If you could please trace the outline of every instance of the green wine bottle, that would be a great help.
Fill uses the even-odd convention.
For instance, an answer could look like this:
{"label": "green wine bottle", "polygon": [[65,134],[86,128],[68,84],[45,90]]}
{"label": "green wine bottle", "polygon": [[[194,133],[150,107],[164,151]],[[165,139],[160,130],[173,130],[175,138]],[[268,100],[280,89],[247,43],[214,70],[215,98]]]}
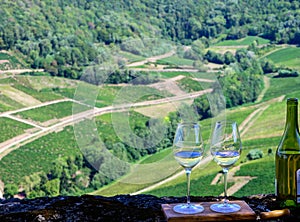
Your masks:
{"label": "green wine bottle", "polygon": [[300,139],[298,125],[298,98],[289,98],[287,101],[287,105],[286,122],[285,129],[282,137],[277,149],[275,161],[276,161],[276,176],[275,180],[276,192],[277,199],[283,202],[287,206],[291,206],[295,205],[300,204]]}

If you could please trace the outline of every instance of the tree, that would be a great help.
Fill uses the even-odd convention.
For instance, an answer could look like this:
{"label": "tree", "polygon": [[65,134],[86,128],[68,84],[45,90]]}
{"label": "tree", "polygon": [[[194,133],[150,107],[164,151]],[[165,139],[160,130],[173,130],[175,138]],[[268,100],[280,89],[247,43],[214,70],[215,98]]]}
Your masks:
{"label": "tree", "polygon": [[15,184],[7,184],[6,186],[5,184],[4,190],[4,194],[3,196],[8,199],[11,198],[13,198],[15,194],[16,195],[18,192],[18,186]]}
{"label": "tree", "polygon": [[234,56],[231,52],[227,51],[226,51],[224,55],[224,63],[227,65],[231,64],[229,63],[234,63],[236,61]]}
{"label": "tree", "polygon": [[277,78],[282,77],[280,78],[291,77],[297,77],[299,76],[299,72],[295,70],[284,69],[280,69],[277,76],[274,76]]}
{"label": "tree", "polygon": [[206,96],[200,96],[194,100],[193,105],[195,108],[198,114],[199,114],[200,120],[208,118],[212,116],[210,109],[210,105],[208,99],[207,100]]}
{"label": "tree", "polygon": [[208,50],[206,54],[205,55],[205,59],[206,59],[210,62],[218,64],[224,64],[224,59],[222,55],[211,50]]}
{"label": "tree", "polygon": [[47,196],[52,196],[50,197],[58,196],[60,193],[60,182],[59,178],[55,178],[57,179],[50,180],[43,186],[43,190]]}
{"label": "tree", "polygon": [[267,59],[263,59],[262,61],[261,59],[261,65],[262,69],[265,74],[270,73],[276,72],[277,70],[277,69],[274,63],[271,61]]}

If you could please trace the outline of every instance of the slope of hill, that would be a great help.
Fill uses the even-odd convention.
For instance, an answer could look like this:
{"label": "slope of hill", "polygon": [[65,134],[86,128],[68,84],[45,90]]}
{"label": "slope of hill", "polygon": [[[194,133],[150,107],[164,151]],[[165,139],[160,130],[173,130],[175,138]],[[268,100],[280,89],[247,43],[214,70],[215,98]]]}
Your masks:
{"label": "slope of hill", "polygon": [[[33,68],[44,68],[53,75],[64,76],[70,78],[78,78],[82,68],[94,61],[104,59],[97,54],[103,50],[101,46],[110,44],[118,45],[121,49],[142,54],[144,50],[140,50],[140,47],[146,44],[143,40],[149,38],[177,41],[188,45],[199,38],[206,45],[211,44],[210,39],[219,41],[223,39],[239,39],[249,35],[254,36],[259,35],[277,43],[286,43],[299,44],[299,1],[270,1],[264,0],[255,1],[249,0],[229,1],[209,0],[201,1],[145,0],[107,1],[69,0],[25,1],[19,0],[13,1],[1,0],[0,19],[0,49],[15,50],[26,56],[25,60]],[[158,42],[148,41],[150,48],[157,50],[153,54],[163,54],[164,47],[153,47],[153,44],[157,46]]]}
{"label": "slope of hill", "polygon": [[[271,76],[279,69],[267,59],[284,68],[298,69],[298,48],[294,47],[272,52],[274,46],[269,43],[299,43],[299,1],[257,1],[245,0],[224,2],[219,0],[189,1],[126,0],[122,1],[49,0],[21,1],[0,0],[0,49],[6,49],[0,53],[0,125],[5,132],[0,139],[0,175],[6,186],[5,195],[10,196],[22,191],[29,197],[50,196],[91,192],[100,188],[99,194],[112,195],[119,193],[150,192],[157,195],[181,195],[184,180],[167,148],[172,145],[174,130],[179,119],[193,116],[202,120],[204,138],[208,141],[209,137],[212,112],[229,106],[228,115],[238,121],[241,125],[245,151],[235,174],[231,176],[232,192],[241,195],[263,182],[267,183],[265,192],[271,192],[272,175],[262,171],[262,167],[274,167],[272,154],[262,160],[248,161],[247,156],[250,151],[258,149],[264,153],[273,154],[284,120],[282,99],[288,96],[299,96],[298,85],[299,77],[276,79]],[[218,180],[214,177],[218,170],[208,161],[195,175],[197,182],[202,179],[203,185]],[[219,195],[222,186],[219,182],[214,182],[204,190],[206,194]],[[51,77],[49,75],[83,80],[92,84]],[[267,52],[271,53],[260,60],[256,58]],[[247,183],[239,183],[238,178],[247,178]],[[163,187],[151,186],[159,181]],[[209,163],[209,171],[201,171]],[[33,74],[32,70],[47,72]],[[256,163],[262,166],[251,170]],[[267,180],[263,181],[260,176],[265,176]],[[229,49],[226,44],[234,45]],[[216,93],[207,100],[211,93]]]}
{"label": "slope of hill", "polygon": [[[127,91],[130,85],[109,85],[101,87],[85,84],[87,90],[81,95],[78,91],[82,82],[44,76],[13,76],[1,79],[0,83],[9,91],[15,92],[19,91],[26,95],[27,103],[23,103],[18,107],[16,98],[7,93],[0,102],[8,111],[1,113],[1,121],[9,127],[4,130],[8,132],[17,127],[20,129],[13,134],[3,134],[1,149],[1,176],[5,183],[22,184],[23,188],[29,197],[45,195],[55,195],[59,193],[78,193],[89,192],[111,182],[111,179],[99,175],[85,163],[79,153],[80,143],[71,135],[75,122],[84,120],[88,116],[101,115],[93,119],[97,125],[92,125],[99,133],[113,155],[124,160],[129,163],[123,170],[121,174],[111,171],[114,180],[125,173],[130,172],[119,181],[101,189],[97,194],[108,195],[136,192],[161,180],[163,187],[173,186],[185,179],[179,175],[173,180],[164,182],[163,178],[167,178],[177,171],[178,167],[168,152],[158,153],[161,157],[157,160],[155,155],[150,157],[155,160],[148,163],[147,159],[141,162],[133,162],[161,149],[137,151],[121,143],[126,138],[121,135],[116,135],[116,123],[129,121],[131,126],[140,137],[149,119],[165,116],[170,112],[178,110],[184,100],[187,104],[193,104],[193,95],[197,96],[197,90],[209,87],[217,78],[215,73],[188,73],[181,69],[175,71],[163,72],[163,81],[148,86],[130,87],[134,91]],[[278,103],[283,97],[283,91],[290,96],[298,96],[297,86],[298,78],[274,79],[270,74],[270,86],[266,85],[260,100],[252,106],[236,107],[227,114],[241,123],[245,150],[242,161],[245,160],[248,151],[259,148],[266,154],[270,148],[274,150],[284,122],[284,103]],[[86,101],[82,96],[89,98],[92,91],[100,94],[95,96],[94,105],[98,106],[94,112],[90,112],[88,106],[77,107],[82,114],[72,115],[72,104],[83,105]],[[126,95],[127,106],[124,108],[125,114],[102,114],[113,111],[115,101],[115,108],[120,109],[118,98],[124,100]],[[205,183],[213,179],[218,169],[212,165],[210,175],[195,172],[195,178],[202,177]],[[210,119],[201,121],[204,139],[209,140]],[[18,165],[21,157],[32,160],[18,170],[12,170],[4,166]],[[267,146],[255,143],[261,138],[270,138]],[[177,87],[177,91],[171,90],[172,94],[160,90],[170,90],[169,84]],[[165,192],[165,188],[161,191],[143,191],[158,195]],[[66,182],[77,184],[67,188],[62,188]],[[88,141],[87,147],[92,150],[91,145],[97,141]],[[52,171],[58,165],[62,167],[63,171]],[[252,179],[244,188],[260,180]],[[30,106],[29,101],[38,101],[38,105]],[[150,176],[145,180],[141,180],[140,174]],[[154,73],[161,69],[153,67],[150,71]],[[58,177],[62,172],[66,172],[67,177]],[[139,98],[132,98],[132,93],[142,96]],[[161,99],[158,95],[168,96],[167,100]],[[243,194],[243,188],[239,192],[236,187],[234,192]],[[39,155],[43,156],[44,160],[41,165]],[[180,195],[180,189],[171,195]],[[165,148],[170,145],[170,141],[166,140]],[[242,177],[247,176],[243,172],[238,172]],[[155,90],[148,91],[149,86],[154,87]],[[272,158],[270,157],[267,162],[272,165]],[[6,194],[13,193],[12,190],[6,190]],[[271,192],[272,185],[270,186],[266,192]],[[219,191],[212,185],[211,190]],[[129,108],[137,112],[125,111]],[[76,91],[79,99],[76,103]],[[274,110],[282,110],[282,112],[274,112]],[[92,176],[93,180],[86,182]],[[170,169],[162,173],[165,168]],[[267,175],[270,180],[273,176]],[[252,173],[257,176],[257,171]],[[88,159],[92,156],[84,156]],[[130,120],[126,119],[129,114]],[[220,190],[223,185],[219,184]],[[151,95],[146,97],[145,93]]]}

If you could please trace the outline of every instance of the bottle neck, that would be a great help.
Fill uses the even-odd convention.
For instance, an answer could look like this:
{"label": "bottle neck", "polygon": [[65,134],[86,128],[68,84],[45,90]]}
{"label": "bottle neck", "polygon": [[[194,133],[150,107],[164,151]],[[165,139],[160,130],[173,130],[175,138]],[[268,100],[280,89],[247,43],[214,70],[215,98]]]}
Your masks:
{"label": "bottle neck", "polygon": [[294,134],[295,133],[299,133],[298,122],[298,102],[296,101],[288,101],[287,106],[286,123],[285,129],[286,133],[290,133]]}

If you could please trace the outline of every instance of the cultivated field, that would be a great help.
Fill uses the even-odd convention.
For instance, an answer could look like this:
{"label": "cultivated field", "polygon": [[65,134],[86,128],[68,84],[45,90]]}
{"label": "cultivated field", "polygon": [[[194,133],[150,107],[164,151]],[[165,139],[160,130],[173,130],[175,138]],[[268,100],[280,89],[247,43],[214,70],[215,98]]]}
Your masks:
{"label": "cultivated field", "polygon": [[[115,134],[115,130],[112,124],[112,112],[126,111],[119,117],[122,122],[128,113],[136,119],[131,121],[145,121],[150,118],[165,117],[168,113],[177,109],[182,101],[189,103],[193,100],[189,96],[204,89],[208,89],[216,78],[215,74],[183,71],[185,70],[170,70],[168,72],[159,70],[162,81],[160,85],[146,86],[109,85],[98,87],[90,85],[86,87],[96,93],[93,112],[95,116],[79,115],[77,119],[72,117],[75,97],[78,87],[78,81],[42,76],[35,77],[10,75],[0,79],[0,126],[2,134],[0,138],[0,151],[1,155],[0,168],[1,180],[5,183],[14,183],[18,184],[27,176],[42,172],[49,172],[53,162],[58,158],[81,152],[74,137],[73,124],[85,118],[91,118],[96,122],[97,132],[103,138],[108,138],[115,142],[119,139]],[[231,190],[231,195],[239,196],[250,195],[254,193],[274,193],[274,153],[282,133],[285,121],[285,98],[290,97],[300,97],[300,77],[283,79],[275,78],[270,75],[266,76],[270,82],[258,102],[227,110],[227,117],[235,119],[240,125],[243,144],[243,152],[235,172],[229,179],[229,187],[237,184],[246,176],[251,176],[249,182],[242,186]],[[133,193],[140,192],[163,196],[173,195],[178,196],[184,196],[186,187],[185,176],[182,170],[175,161],[170,148],[144,157],[138,162],[131,163],[131,169],[130,173],[94,193],[109,196],[124,193]],[[223,186],[221,178],[215,184],[213,182],[220,169],[213,161],[207,161],[195,169],[192,175],[192,195],[220,195],[223,191]],[[299,48],[291,47],[269,53],[268,58],[276,63],[298,68],[299,60]],[[191,61],[172,55],[152,62],[158,66],[165,65],[191,66]],[[224,49],[229,45],[228,49],[245,47],[254,41],[250,37],[243,40],[234,42],[226,41],[215,46]],[[211,118],[200,122],[207,150],[211,129]],[[263,158],[249,161],[246,157],[251,150],[259,150],[263,152]],[[130,62],[143,61],[144,57],[137,57],[128,53],[122,53]],[[76,105],[83,106],[83,110],[90,109],[79,101],[75,101]],[[15,140],[13,146],[8,146],[4,141]],[[138,68],[149,69],[149,63]],[[257,39],[260,44],[268,44],[262,39]],[[1,58],[11,59],[0,54]],[[122,107],[122,101],[127,105]],[[163,101],[166,96],[169,100]],[[288,54],[293,56],[282,56]],[[183,95],[187,97],[178,98]],[[137,107],[132,106],[137,103]]]}

